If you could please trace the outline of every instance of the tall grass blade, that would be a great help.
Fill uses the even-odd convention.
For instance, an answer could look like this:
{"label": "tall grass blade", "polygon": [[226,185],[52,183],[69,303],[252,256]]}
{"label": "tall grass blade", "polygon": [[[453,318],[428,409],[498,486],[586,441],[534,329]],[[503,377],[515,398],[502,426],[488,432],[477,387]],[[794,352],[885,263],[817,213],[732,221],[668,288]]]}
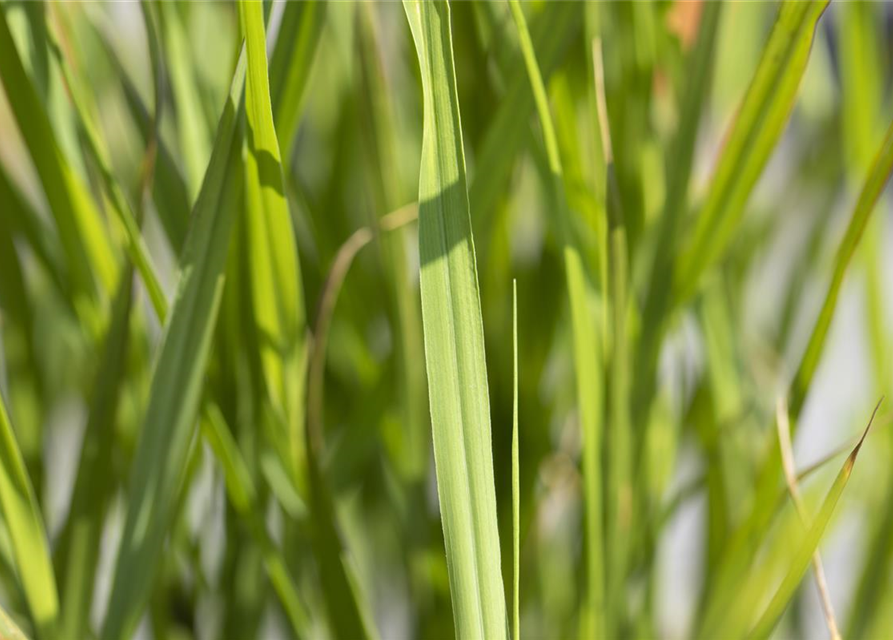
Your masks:
{"label": "tall grass blade", "polygon": [[512,640],[520,640],[520,480],[519,427],[518,376],[518,338],[517,307],[517,281],[513,281],[513,422],[512,445],[512,484],[513,578],[512,633]]}
{"label": "tall grass blade", "polygon": [[183,251],[177,293],[165,326],[162,346],[154,367],[148,405],[131,474],[128,507],[113,580],[110,601],[101,636],[102,640],[119,640],[130,636],[148,598],[187,462],[189,448],[195,429],[195,423],[209,349],[223,287],[223,270],[234,213],[228,186],[240,146],[236,131],[236,118],[244,84],[245,58],[240,58],[220,121],[208,171],[193,213],[193,222]]}
{"label": "tall grass blade", "polygon": [[422,310],[437,479],[456,632],[459,638],[505,639],[507,633],[505,596],[502,584],[491,441],[489,396],[479,292],[466,182],[465,161],[453,55],[449,3],[403,1],[418,56],[424,99],[423,142],[419,184],[421,285]]}
{"label": "tall grass blade", "polygon": [[296,479],[302,476],[306,455],[304,445],[304,391],[306,347],[304,303],[294,230],[283,188],[282,166],[270,98],[262,4],[257,0],[242,0],[239,4],[240,19],[246,42],[248,67],[246,85],[246,113],[248,128],[246,134],[245,179],[247,250],[252,257],[249,266],[251,298],[256,333],[259,337],[259,356],[265,390],[274,413],[274,442],[291,477]]}
{"label": "tall grass blade", "polygon": [[787,1],[782,4],[761,60],[729,132],[692,235],[679,258],[679,267],[676,273],[674,289],[676,302],[682,302],[693,294],[704,270],[722,256],[735,232],[750,194],[779,139],[793,107],[799,85],[807,64],[816,26],[829,0],[822,0],[814,2]]}
{"label": "tall grass blade", "polygon": [[59,608],[56,584],[48,549],[47,537],[39,507],[26,471],[21,453],[17,445],[4,400],[0,395],[0,510],[10,538],[18,577],[33,620],[37,636],[42,640],[51,640],[56,637],[56,630]]}
{"label": "tall grass blade", "polygon": [[536,59],[533,44],[519,0],[511,0],[510,7],[518,32],[521,50],[543,133],[550,173],[549,193],[556,209],[555,222],[562,245],[566,282],[570,304],[574,353],[573,357],[584,446],[584,468],[586,487],[587,583],[588,593],[587,612],[592,637],[603,638],[607,629],[604,595],[605,571],[603,552],[604,536],[601,518],[601,472],[600,451],[602,436],[600,377],[598,373],[598,346],[596,328],[589,307],[593,292],[586,275],[582,257],[572,234],[573,223],[568,203],[557,137],[549,108],[544,81]]}

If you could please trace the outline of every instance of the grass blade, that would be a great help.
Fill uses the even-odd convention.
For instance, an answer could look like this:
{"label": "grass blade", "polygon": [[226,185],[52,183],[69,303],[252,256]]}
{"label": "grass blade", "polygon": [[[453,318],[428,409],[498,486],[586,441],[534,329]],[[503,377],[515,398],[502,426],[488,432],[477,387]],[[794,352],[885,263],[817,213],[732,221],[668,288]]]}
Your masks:
{"label": "grass blade", "polygon": [[91,299],[98,289],[107,291],[114,288],[117,268],[109,240],[99,215],[88,195],[86,188],[67,162],[53,132],[46,110],[26,73],[12,38],[3,10],[0,10],[0,76],[21,133],[25,140],[56,222],[65,254],[69,278],[79,298]]}
{"label": "grass blade", "polygon": [[518,340],[517,309],[517,281],[513,281],[513,422],[512,445],[512,482],[513,578],[512,633],[513,640],[520,640],[520,472],[519,435],[518,378]]}
{"label": "grass blade", "polygon": [[0,395],[0,509],[11,540],[18,575],[34,624],[38,638],[48,640],[54,639],[59,609],[57,590],[42,517],[16,441],[3,398]]}
{"label": "grass blade", "polygon": [[166,324],[160,353],[154,368],[148,406],[132,471],[128,508],[113,581],[108,611],[101,635],[102,640],[119,640],[131,634],[148,597],[187,462],[189,447],[193,435],[206,362],[223,286],[223,269],[234,212],[226,187],[234,162],[238,159],[239,141],[235,134],[237,114],[244,84],[245,62],[243,54],[236,69],[227,102],[221,117],[209,167],[193,213],[193,221],[183,252],[177,293]]}
{"label": "grass blade", "polygon": [[302,477],[305,457],[304,438],[304,389],[306,348],[304,303],[294,230],[283,188],[282,166],[270,99],[262,2],[254,0],[242,0],[239,4],[240,19],[246,42],[248,67],[246,84],[247,150],[245,158],[245,180],[247,249],[252,258],[249,267],[253,314],[260,343],[260,362],[265,390],[275,415],[274,440],[276,450],[283,454],[288,472],[296,479]]}
{"label": "grass blade", "polygon": [[870,429],[882,399],[875,408],[863,434],[838,474],[821,507],[813,523],[809,528],[804,539],[791,562],[789,570],[769,604],[749,635],[754,640],[768,638],[795,593],[803,576],[806,572],[830,519],[848,481],[859,452]]}
{"label": "grass blade", "polygon": [[556,224],[561,241],[565,265],[565,274],[570,304],[574,350],[573,356],[584,445],[584,472],[586,476],[586,524],[588,569],[587,573],[589,632],[594,638],[603,638],[607,630],[604,595],[605,569],[603,553],[604,535],[601,519],[602,499],[600,451],[602,435],[602,406],[598,370],[598,345],[596,327],[588,307],[593,292],[585,273],[583,260],[572,236],[573,225],[567,199],[557,137],[549,109],[545,86],[535,55],[533,44],[520,3],[516,0],[512,0],[509,5],[518,30],[520,46],[542,129],[552,180],[550,193],[556,208]]}
{"label": "grass blade", "polygon": [[280,150],[287,158],[296,135],[303,107],[306,90],[316,50],[321,39],[328,2],[316,0],[309,0],[300,2],[286,2],[270,64],[271,99],[274,110],[275,129],[281,142]]}
{"label": "grass blade", "polygon": [[680,256],[674,288],[676,303],[683,301],[693,294],[704,270],[722,256],[738,225],[750,194],[780,137],[794,104],[800,81],[806,68],[817,23],[829,0],[813,2],[786,1],[782,4],[762,58],[727,138],[692,236]]}
{"label": "grass blade", "polygon": [[423,142],[419,184],[421,285],[422,310],[437,479],[456,632],[459,638],[505,639],[507,630],[505,596],[502,584],[491,441],[489,396],[478,283],[468,199],[464,152],[452,46],[449,3],[403,1],[418,56],[424,96]]}

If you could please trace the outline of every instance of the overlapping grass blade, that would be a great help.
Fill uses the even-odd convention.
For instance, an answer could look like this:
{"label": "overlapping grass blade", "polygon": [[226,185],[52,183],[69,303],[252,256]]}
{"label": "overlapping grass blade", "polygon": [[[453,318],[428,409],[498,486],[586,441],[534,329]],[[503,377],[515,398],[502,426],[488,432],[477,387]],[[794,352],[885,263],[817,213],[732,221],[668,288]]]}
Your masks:
{"label": "overlapping grass blade", "polygon": [[0,609],[0,636],[5,640],[28,640],[27,637],[19,628],[3,609]]}
{"label": "overlapping grass blade", "polygon": [[208,131],[202,109],[198,81],[192,60],[187,31],[182,14],[189,6],[179,3],[158,3],[157,6],[166,64],[170,78],[179,134],[180,152],[184,161],[184,170],[189,190],[190,202],[194,202],[203,183],[209,156],[211,152]]}
{"label": "overlapping grass blade", "polygon": [[309,628],[308,614],[299,596],[282,554],[268,533],[256,490],[245,462],[219,409],[213,405],[209,405],[204,412],[201,423],[203,433],[222,468],[230,501],[240,517],[246,521],[253,537],[260,548],[267,573],[284,609],[293,630],[298,637],[307,637]]}
{"label": "overlapping grass blade", "polygon": [[862,436],[840,470],[819,511],[792,559],[788,572],[765,610],[748,636],[754,640],[761,640],[769,637],[794,595],[810,563],[852,472],[858,454],[870,429],[880,403],[875,408]]}
{"label": "overlapping grass blade", "polygon": [[157,278],[152,258],[144,241],[135,215],[117,180],[112,173],[108,154],[93,117],[81,95],[81,91],[72,74],[52,31],[48,30],[49,42],[64,78],[73,103],[79,126],[91,157],[96,165],[104,187],[111,200],[111,206],[124,229],[128,252],[139,273],[156,313],[162,318],[166,313],[167,301]]}
{"label": "overlapping grass blade", "polygon": [[418,55],[424,98],[424,121],[419,193],[422,310],[437,479],[457,637],[497,640],[506,638],[506,607],[501,575],[491,441],[489,396],[477,274],[468,200],[462,132],[453,58],[449,3],[443,2],[417,2],[406,0],[404,5]]}
{"label": "overlapping grass blade", "polygon": [[[893,123],[883,140],[866,178],[835,257],[831,280],[828,285],[823,303],[797,370],[790,385],[790,409],[792,438],[823,351],[846,272],[877,201],[893,170]],[[729,541],[717,572],[716,584],[711,587],[701,630],[713,627],[722,616],[728,602],[733,600],[738,579],[748,569],[758,538],[767,529],[774,513],[771,499],[776,490],[781,470],[780,451],[772,446],[760,472],[752,510]]]}
{"label": "overlapping grass blade", "polygon": [[544,82],[536,59],[532,41],[520,3],[516,0],[511,0],[510,7],[518,30],[520,45],[541,125],[552,180],[548,188],[555,209],[555,223],[558,229],[565,265],[565,274],[570,304],[574,352],[573,356],[584,446],[584,462],[586,511],[588,613],[591,635],[596,638],[604,638],[607,628],[604,594],[606,576],[603,553],[604,537],[602,521],[601,453],[602,433],[602,404],[598,354],[598,338],[590,309],[592,294],[591,284],[587,278],[582,258],[572,233],[573,224],[565,190],[564,177],[555,129],[549,109]]}
{"label": "overlapping grass blade", "polygon": [[235,71],[231,88],[220,120],[210,163],[193,215],[193,222],[183,251],[177,293],[166,324],[161,349],[154,368],[148,406],[131,474],[127,513],[114,575],[109,605],[101,636],[102,640],[121,640],[132,633],[149,594],[186,465],[189,448],[193,435],[208,353],[223,286],[223,271],[235,206],[227,187],[239,156],[240,140],[235,133],[245,74],[245,60],[243,54]]}
{"label": "overlapping grass blade", "polygon": [[43,640],[55,639],[59,609],[57,589],[48,547],[47,537],[40,510],[17,443],[4,400],[0,395],[0,512],[10,536],[17,573],[32,617],[37,637]]}
{"label": "overlapping grass blade", "polygon": [[728,135],[691,237],[679,258],[673,289],[676,303],[682,302],[694,293],[703,271],[722,256],[735,232],[750,194],[780,137],[796,99],[797,90],[807,64],[816,26],[829,1],[822,0],[815,2],[786,1],[782,4],[770,37],[764,49],[762,58]]}
{"label": "overlapping grass blade", "polygon": [[245,160],[246,234],[247,249],[251,257],[249,271],[252,311],[259,342],[259,355],[264,387],[273,411],[273,440],[289,475],[296,480],[303,476],[306,456],[304,438],[304,392],[306,345],[304,303],[294,230],[283,188],[282,166],[270,98],[262,4],[256,0],[242,0],[239,4],[240,19],[246,42],[248,66],[246,85],[246,111],[247,123]]}
{"label": "overlapping grass blade", "polygon": [[[55,220],[65,254],[68,274],[78,300],[85,302],[95,297],[98,291],[108,291],[114,288],[117,275],[117,265],[106,231],[84,185],[68,163],[55,137],[45,108],[25,71],[11,35],[4,11],[0,8],[0,75],[11,107],[36,169]],[[75,305],[84,307],[80,301]]]}
{"label": "overlapping grass blade", "polygon": [[287,2],[284,8],[275,45],[270,62],[270,91],[274,114],[275,127],[280,141],[280,149],[287,161],[299,124],[313,61],[323,30],[328,3],[320,0],[310,0],[299,2]]}

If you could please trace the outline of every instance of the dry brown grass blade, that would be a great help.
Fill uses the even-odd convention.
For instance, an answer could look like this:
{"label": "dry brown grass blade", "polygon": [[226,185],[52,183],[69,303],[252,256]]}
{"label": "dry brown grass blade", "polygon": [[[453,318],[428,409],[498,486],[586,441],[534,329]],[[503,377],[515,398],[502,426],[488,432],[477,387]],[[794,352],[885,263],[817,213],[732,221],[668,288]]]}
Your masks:
{"label": "dry brown grass blade", "polygon": [[[784,474],[790,495],[800,518],[806,528],[810,527],[811,519],[803,502],[798,485],[793,456],[787,403],[783,396],[779,396],[776,406],[777,418],[776,422]],[[832,640],[840,640],[841,637],[835,616],[819,551],[817,549],[813,555],[812,562],[816,584],[819,594],[824,617]]]}

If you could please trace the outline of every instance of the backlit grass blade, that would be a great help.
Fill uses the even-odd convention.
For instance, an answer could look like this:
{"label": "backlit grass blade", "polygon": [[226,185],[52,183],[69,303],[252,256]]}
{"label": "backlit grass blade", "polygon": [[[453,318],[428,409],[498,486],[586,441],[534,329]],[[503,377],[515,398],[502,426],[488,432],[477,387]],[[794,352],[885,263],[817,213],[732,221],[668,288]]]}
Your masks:
{"label": "backlit grass blade", "polygon": [[519,436],[518,368],[518,338],[517,307],[517,282],[513,280],[513,422],[512,445],[512,484],[513,578],[512,631],[512,640],[520,640],[520,471]]}
{"label": "backlit grass blade", "polygon": [[0,75],[11,107],[39,177],[59,231],[60,239],[64,249],[69,278],[78,295],[89,299],[99,290],[107,291],[114,288],[117,270],[115,259],[106,231],[84,185],[68,163],[53,132],[46,110],[26,73],[14,43],[2,8],[0,8]]}
{"label": "backlit grass blade", "polygon": [[93,600],[94,586],[107,507],[115,487],[112,454],[115,432],[116,411],[125,374],[132,291],[132,269],[125,269],[118,292],[98,367],[73,490],[68,516],[56,550],[56,563],[61,589],[62,605],[58,637],[67,640],[79,640],[89,635],[89,614]]}
{"label": "backlit grass blade", "polygon": [[280,149],[287,159],[296,135],[313,61],[323,30],[328,3],[320,0],[307,0],[299,2],[286,2],[283,11],[275,46],[270,61],[270,90],[276,131],[281,144]]}
{"label": "backlit grass blade", "polygon": [[819,511],[792,559],[787,573],[766,609],[755,625],[748,637],[754,640],[761,640],[769,637],[794,595],[813,558],[815,552],[852,472],[858,454],[870,429],[880,403],[878,402],[862,436],[840,470]]}
{"label": "backlit grass blade", "polygon": [[57,637],[55,631],[59,612],[58,597],[53,569],[49,554],[47,538],[40,510],[19,449],[3,398],[0,395],[0,512],[10,536],[17,574],[34,623],[37,637],[42,640],[52,640]]}
{"label": "backlit grass blade", "polygon": [[489,396],[478,283],[467,190],[463,142],[452,47],[449,3],[445,2],[417,2],[406,0],[404,6],[413,36],[421,72],[424,101],[423,142],[419,184],[421,287],[423,321],[437,479],[456,634],[460,638],[506,639],[507,630],[506,604],[501,576],[491,438]]}
{"label": "backlit grass blade", "polygon": [[588,633],[596,638],[604,638],[607,631],[605,604],[605,569],[603,552],[604,538],[602,519],[601,446],[602,442],[602,415],[603,403],[599,373],[598,338],[590,309],[592,291],[578,247],[572,235],[573,223],[568,205],[558,141],[548,103],[544,82],[536,59],[532,41],[520,3],[516,0],[512,0],[509,5],[518,30],[520,46],[541,126],[551,175],[551,182],[548,186],[550,195],[555,207],[555,223],[562,246],[570,307],[574,352],[573,357],[576,380],[577,400],[580,412],[584,453],[587,559],[587,599]]}
{"label": "backlit grass blade", "polygon": [[275,444],[293,478],[301,478],[306,455],[304,445],[304,390],[306,349],[305,316],[300,270],[294,230],[283,188],[282,166],[270,99],[262,2],[256,0],[241,0],[239,4],[240,19],[247,49],[246,112],[248,127],[246,132],[245,181],[247,250],[250,256],[249,271],[252,308],[260,352],[259,357],[265,389],[275,415]]}
{"label": "backlit grass blade", "polygon": [[737,228],[750,194],[779,139],[793,107],[799,85],[807,64],[816,26],[829,0],[799,2],[790,0],[783,3],[757,69],[726,139],[692,236],[679,258],[674,287],[675,301],[682,302],[694,293],[703,271],[723,255]]}
{"label": "backlit grass blade", "polygon": [[239,156],[240,141],[235,132],[245,73],[244,54],[240,59],[220,121],[209,167],[193,213],[193,222],[183,251],[177,293],[165,326],[161,349],[154,368],[147,409],[131,474],[127,512],[114,575],[108,610],[101,636],[102,640],[122,640],[132,633],[149,595],[186,466],[190,443],[193,437],[207,359],[223,286],[223,270],[235,208],[228,187]]}

